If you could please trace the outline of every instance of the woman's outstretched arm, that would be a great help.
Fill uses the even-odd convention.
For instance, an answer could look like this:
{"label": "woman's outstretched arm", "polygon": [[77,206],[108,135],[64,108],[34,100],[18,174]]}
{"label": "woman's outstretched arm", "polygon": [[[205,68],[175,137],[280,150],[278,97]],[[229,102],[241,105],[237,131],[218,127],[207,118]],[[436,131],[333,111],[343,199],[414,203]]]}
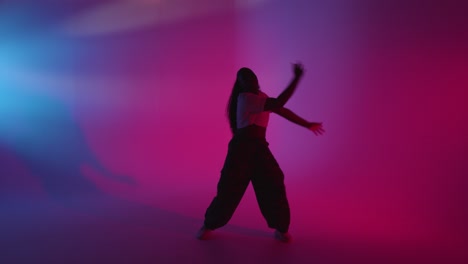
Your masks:
{"label": "woman's outstretched arm", "polygon": [[276,98],[268,98],[266,101],[264,108],[265,111],[272,111],[279,108],[283,107],[286,103],[289,100],[296,89],[299,82],[304,72],[302,64],[298,63],[293,64],[294,79],[293,77],[293,79],[283,92]]}
{"label": "woman's outstretched arm", "polygon": [[322,134],[325,132],[322,126],[322,123],[310,122],[306,121],[306,120],[299,116],[289,109],[284,107],[279,107],[281,108],[274,109],[273,112],[296,124],[306,128],[310,130],[316,134],[317,135]]}

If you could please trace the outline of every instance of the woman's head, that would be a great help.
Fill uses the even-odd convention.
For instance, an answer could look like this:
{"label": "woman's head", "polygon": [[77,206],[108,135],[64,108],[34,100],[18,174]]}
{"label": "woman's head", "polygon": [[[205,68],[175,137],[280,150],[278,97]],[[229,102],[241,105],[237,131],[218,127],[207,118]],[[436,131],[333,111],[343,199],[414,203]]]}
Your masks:
{"label": "woman's head", "polygon": [[237,81],[239,85],[242,92],[257,92],[259,89],[259,85],[257,77],[254,72],[251,69],[244,67],[240,69],[239,69],[237,73]]}

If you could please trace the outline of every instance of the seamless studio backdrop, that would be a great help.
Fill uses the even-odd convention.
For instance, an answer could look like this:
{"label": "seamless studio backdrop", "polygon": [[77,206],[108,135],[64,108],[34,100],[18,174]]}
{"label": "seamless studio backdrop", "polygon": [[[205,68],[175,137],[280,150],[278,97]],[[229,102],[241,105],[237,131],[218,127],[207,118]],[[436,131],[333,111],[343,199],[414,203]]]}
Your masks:
{"label": "seamless studio backdrop", "polygon": [[[467,258],[468,184],[468,31],[467,4],[460,1],[394,1],[336,0],[331,1],[279,0],[76,0],[62,1],[5,0],[0,3],[0,225],[1,263],[87,263],[106,261],[137,263],[215,263],[224,260],[246,263],[262,261],[301,263],[344,263],[382,260],[399,262],[421,260],[454,263]],[[320,137],[273,114],[267,134],[271,149],[283,170],[292,216],[290,232],[295,240],[289,246],[274,244],[250,186],[228,226],[220,230],[212,241],[196,241],[194,235],[202,223],[205,210],[214,195],[231,134],[225,113],[227,101],[239,67],[249,67],[257,74],[262,90],[270,96],[278,96],[293,76],[291,64],[297,61],[304,63],[305,74],[287,107],[310,121],[322,122],[327,133]]]}

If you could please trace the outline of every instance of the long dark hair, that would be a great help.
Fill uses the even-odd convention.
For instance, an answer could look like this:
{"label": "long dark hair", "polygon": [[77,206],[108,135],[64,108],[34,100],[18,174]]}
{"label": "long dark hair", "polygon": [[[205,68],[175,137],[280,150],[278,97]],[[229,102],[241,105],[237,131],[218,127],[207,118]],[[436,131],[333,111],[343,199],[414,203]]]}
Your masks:
{"label": "long dark hair", "polygon": [[234,134],[237,129],[237,107],[238,97],[241,92],[242,92],[242,88],[239,79],[237,78],[235,82],[230,96],[228,101],[227,110],[226,108],[227,115],[232,133]]}
{"label": "long dark hair", "polygon": [[228,117],[229,122],[232,133],[235,134],[237,127],[237,107],[238,97],[241,92],[255,92],[255,93],[259,90],[258,81],[256,76],[254,72],[248,68],[244,67],[239,69],[237,73],[237,77],[232,90],[228,103],[226,112]]}

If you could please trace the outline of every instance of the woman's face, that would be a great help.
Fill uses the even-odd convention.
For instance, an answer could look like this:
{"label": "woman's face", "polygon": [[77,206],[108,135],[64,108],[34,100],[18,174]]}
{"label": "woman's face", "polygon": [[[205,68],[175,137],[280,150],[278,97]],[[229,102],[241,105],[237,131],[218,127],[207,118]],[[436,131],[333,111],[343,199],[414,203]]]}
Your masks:
{"label": "woman's face", "polygon": [[243,69],[239,70],[238,78],[244,91],[249,91],[254,92],[259,90],[259,86],[257,77],[252,70],[251,70],[247,68],[241,68]]}

